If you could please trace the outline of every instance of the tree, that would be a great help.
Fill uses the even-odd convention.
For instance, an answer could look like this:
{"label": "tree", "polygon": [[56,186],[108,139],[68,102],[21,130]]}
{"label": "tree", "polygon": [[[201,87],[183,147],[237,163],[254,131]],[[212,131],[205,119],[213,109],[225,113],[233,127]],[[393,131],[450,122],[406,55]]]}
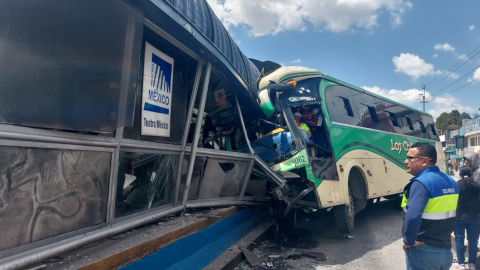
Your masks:
{"label": "tree", "polygon": [[436,120],[435,124],[438,130],[440,130],[444,131],[448,125],[448,113],[444,112],[436,119]]}
{"label": "tree", "polygon": [[450,129],[448,130],[453,129],[458,129],[461,127],[455,124],[451,124],[447,126],[446,129]]}
{"label": "tree", "polygon": [[459,129],[462,125],[462,120],[465,119],[471,119],[470,115],[469,114],[465,112],[461,113],[457,110],[453,110],[449,113],[443,112],[436,120],[435,124],[437,128],[443,132],[448,129]]}
{"label": "tree", "polygon": [[[453,125],[461,126],[461,115],[459,111],[457,110],[452,110],[452,111],[448,116],[447,120],[449,125],[455,124]],[[460,120],[460,125],[458,125],[458,123]]]}

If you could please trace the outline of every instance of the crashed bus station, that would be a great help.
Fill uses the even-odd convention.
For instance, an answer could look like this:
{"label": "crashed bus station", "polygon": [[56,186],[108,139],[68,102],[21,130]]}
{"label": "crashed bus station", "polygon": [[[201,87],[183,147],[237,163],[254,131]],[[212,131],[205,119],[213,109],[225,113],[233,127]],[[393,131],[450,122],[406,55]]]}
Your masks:
{"label": "crashed bus station", "polygon": [[[70,256],[84,259],[71,262],[71,267],[86,269],[200,269],[207,266],[238,241],[253,231],[260,227],[266,235],[265,222],[296,223],[297,212],[312,215],[332,210],[339,233],[353,233],[355,214],[364,209],[369,201],[383,197],[397,199],[409,177],[402,166],[406,153],[413,142],[429,142],[442,149],[431,116],[351,85],[311,68],[287,67],[251,59],[243,54],[205,0],[116,0],[28,1],[20,0],[0,3],[0,49],[0,269],[24,269],[37,266],[48,269],[64,268]],[[395,183],[379,182],[388,172],[403,180]],[[307,112],[310,118],[302,124],[308,126],[308,133],[299,126]],[[325,259],[321,254],[303,251],[308,256]],[[355,136],[344,130],[356,127]]]}

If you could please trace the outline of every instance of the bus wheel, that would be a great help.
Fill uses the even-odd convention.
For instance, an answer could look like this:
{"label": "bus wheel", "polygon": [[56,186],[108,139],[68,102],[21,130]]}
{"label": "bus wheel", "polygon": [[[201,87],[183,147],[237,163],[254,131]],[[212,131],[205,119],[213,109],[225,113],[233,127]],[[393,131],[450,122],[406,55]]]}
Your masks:
{"label": "bus wheel", "polygon": [[334,213],[334,217],[336,226],[339,233],[348,234],[349,234],[353,233],[354,227],[354,222],[355,210],[354,201],[349,188],[349,196],[350,204],[348,205],[343,205],[334,207],[333,211]]}

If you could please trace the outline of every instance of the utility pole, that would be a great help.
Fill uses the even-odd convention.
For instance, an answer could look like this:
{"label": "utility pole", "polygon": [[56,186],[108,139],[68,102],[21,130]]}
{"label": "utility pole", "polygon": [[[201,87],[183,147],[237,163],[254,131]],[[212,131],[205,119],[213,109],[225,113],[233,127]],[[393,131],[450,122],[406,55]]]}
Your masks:
{"label": "utility pole", "polygon": [[422,85],[422,90],[423,88],[422,94],[419,94],[423,96],[423,101],[420,101],[420,103],[423,103],[423,110],[425,113],[425,103],[428,103],[428,101],[425,101],[425,93],[426,95],[425,89],[426,85]]}

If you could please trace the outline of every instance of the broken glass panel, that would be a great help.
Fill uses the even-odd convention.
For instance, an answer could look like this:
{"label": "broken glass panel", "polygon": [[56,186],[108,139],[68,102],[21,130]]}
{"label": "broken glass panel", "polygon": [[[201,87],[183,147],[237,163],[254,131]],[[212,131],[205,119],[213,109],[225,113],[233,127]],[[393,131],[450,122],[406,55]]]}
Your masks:
{"label": "broken glass panel", "polygon": [[247,161],[241,161],[224,159],[208,158],[200,183],[199,195],[199,199],[209,199],[223,197],[232,197],[239,196],[243,185],[249,162]]}
{"label": "broken glass panel", "polygon": [[[200,182],[203,177],[203,175],[207,159],[206,157],[197,156],[195,159],[193,171],[189,191],[188,200],[193,200],[198,199],[198,194]],[[182,166],[182,174],[180,187],[179,192],[179,196],[180,200],[183,196],[183,193],[185,188],[185,184],[188,167],[188,163],[191,156],[185,154]]]}
{"label": "broken glass panel", "polygon": [[174,199],[175,182],[179,156],[175,155],[144,153],[126,152],[122,152],[120,156],[115,213],[115,217],[119,217],[138,212],[173,203]]}

